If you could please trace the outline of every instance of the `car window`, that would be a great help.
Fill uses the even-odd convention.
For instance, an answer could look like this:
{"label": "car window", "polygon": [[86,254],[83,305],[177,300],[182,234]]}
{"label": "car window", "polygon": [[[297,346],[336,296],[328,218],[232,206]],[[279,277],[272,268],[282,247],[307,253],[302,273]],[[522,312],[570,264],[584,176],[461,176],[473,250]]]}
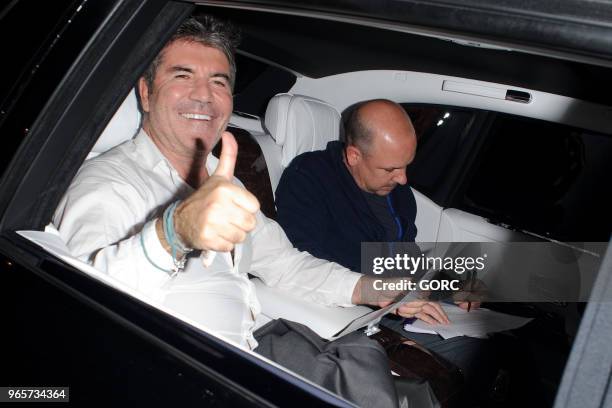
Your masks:
{"label": "car window", "polygon": [[57,88],[72,64],[78,57],[103,19],[106,10],[113,7],[113,2],[90,2],[74,0],[61,0],[50,2],[40,2],[33,0],[14,0],[5,5],[0,6],[0,37],[6,40],[11,46],[3,68],[3,74],[0,80],[0,127],[3,138],[3,148],[0,154],[0,174],[3,174],[18,148],[26,138],[38,138],[43,136],[34,136],[30,133],[40,113]]}
{"label": "car window", "polygon": [[442,106],[424,105],[410,105],[404,104],[404,108],[411,118],[414,126],[418,142],[416,155],[408,170],[408,177],[410,185],[436,202],[440,202],[445,190],[442,186],[447,183],[449,174],[459,158],[459,153],[463,147],[465,137],[474,121],[476,110]]}
{"label": "car window", "polygon": [[[54,27],[65,13],[74,0],[61,0],[50,2],[26,1],[11,1],[0,9],[0,23],[2,38],[6,39],[13,38],[16,34],[19,39],[19,46],[11,46],[10,63],[4,64],[2,81],[0,81],[0,106],[4,107],[10,92],[20,85],[20,77],[25,74],[28,68],[32,73],[36,68],[36,57],[40,58],[48,45],[53,39],[51,33],[55,31]],[[33,8],[37,12],[32,12]]]}
{"label": "car window", "polygon": [[263,62],[239,53],[236,56],[237,73],[234,94],[234,110],[258,116],[264,116],[268,101],[276,94],[282,92],[286,92],[295,83],[296,77],[294,74],[275,66]]}
{"label": "car window", "polygon": [[612,137],[563,125],[505,114],[498,114],[487,134],[485,144],[479,154],[463,196],[459,200],[457,207],[527,231],[565,241],[608,241],[611,229],[610,209],[612,205],[609,177],[612,172]]}

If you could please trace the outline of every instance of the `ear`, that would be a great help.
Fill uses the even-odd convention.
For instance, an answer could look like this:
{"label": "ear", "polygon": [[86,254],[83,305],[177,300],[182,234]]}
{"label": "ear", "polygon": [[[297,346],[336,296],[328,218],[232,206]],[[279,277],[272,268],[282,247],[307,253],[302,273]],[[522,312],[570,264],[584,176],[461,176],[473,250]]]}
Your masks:
{"label": "ear", "polygon": [[348,165],[352,167],[358,164],[362,157],[362,153],[361,152],[357,147],[352,145],[348,145],[346,148],[346,156]]}
{"label": "ear", "polygon": [[141,77],[138,82],[138,89],[140,97],[140,99],[143,111],[148,113],[149,111],[149,90],[146,82],[144,78],[142,77]]}

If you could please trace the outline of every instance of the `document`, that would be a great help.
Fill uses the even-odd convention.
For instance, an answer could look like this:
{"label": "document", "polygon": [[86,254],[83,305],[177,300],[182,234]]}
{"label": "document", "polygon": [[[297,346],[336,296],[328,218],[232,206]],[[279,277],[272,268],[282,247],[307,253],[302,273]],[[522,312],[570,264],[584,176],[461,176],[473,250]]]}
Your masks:
{"label": "document", "polygon": [[469,312],[453,304],[445,303],[441,303],[442,307],[447,314],[451,323],[432,325],[420,320],[405,325],[404,329],[410,332],[438,334],[445,339],[461,336],[466,336],[480,338],[486,338],[488,334],[518,328],[528,323],[533,319],[497,312],[483,308],[473,309]]}
{"label": "document", "polygon": [[[377,326],[383,316],[389,313],[393,313],[404,303],[419,300],[419,294],[415,291],[410,291],[400,300],[385,307],[373,311],[355,319],[333,336],[328,339],[333,340],[337,339],[362,327],[366,327],[366,334],[369,335],[378,331]],[[428,280],[433,278],[438,271],[431,269],[424,274],[421,278],[423,280]]]}

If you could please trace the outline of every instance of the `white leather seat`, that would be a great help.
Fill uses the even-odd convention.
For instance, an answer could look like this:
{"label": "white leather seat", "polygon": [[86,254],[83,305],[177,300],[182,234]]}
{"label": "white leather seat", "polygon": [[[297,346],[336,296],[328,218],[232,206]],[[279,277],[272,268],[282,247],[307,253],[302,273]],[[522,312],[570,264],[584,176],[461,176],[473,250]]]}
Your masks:
{"label": "white leather seat", "polygon": [[128,140],[132,139],[139,130],[141,122],[141,114],[138,108],[137,100],[135,90],[132,89],[109,122],[103,132],[99,137],[96,143],[86,158],[93,158]]}
{"label": "white leather seat", "polygon": [[269,102],[265,115],[265,126],[274,142],[261,143],[261,139],[258,140],[265,156],[271,181],[273,191],[275,191],[283,171],[290,163],[293,158],[304,152],[324,149],[329,141],[338,140],[340,133],[340,114],[333,106],[323,101],[306,96],[283,93],[274,96]]}

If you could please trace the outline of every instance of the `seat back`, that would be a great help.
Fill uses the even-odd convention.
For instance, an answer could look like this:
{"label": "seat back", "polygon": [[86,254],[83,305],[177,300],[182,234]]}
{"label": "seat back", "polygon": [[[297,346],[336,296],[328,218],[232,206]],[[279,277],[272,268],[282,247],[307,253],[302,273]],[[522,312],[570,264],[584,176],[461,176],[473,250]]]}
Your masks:
{"label": "seat back", "polygon": [[[269,102],[265,115],[265,126],[278,148],[274,149],[268,149],[266,159],[273,189],[275,191],[283,171],[290,163],[293,158],[300,154],[305,152],[324,149],[329,141],[338,140],[340,133],[340,114],[333,106],[323,101],[306,96],[283,93],[275,96]],[[267,158],[274,155],[280,155],[278,160]]]}
{"label": "seat back", "polygon": [[[276,219],[276,211],[273,194],[267,164],[261,148],[253,134],[248,131],[230,123],[227,130],[233,134],[238,144],[238,153],[235,166],[234,174],[243,184],[248,190],[256,196],[260,203],[260,210],[269,218]],[[222,143],[218,143],[214,148],[212,152],[214,156],[218,158],[222,147]]]}
{"label": "seat back", "polygon": [[141,122],[141,115],[138,106],[135,90],[132,89],[109,122],[87,157],[89,159],[97,156],[124,142],[133,138],[139,130]]}

